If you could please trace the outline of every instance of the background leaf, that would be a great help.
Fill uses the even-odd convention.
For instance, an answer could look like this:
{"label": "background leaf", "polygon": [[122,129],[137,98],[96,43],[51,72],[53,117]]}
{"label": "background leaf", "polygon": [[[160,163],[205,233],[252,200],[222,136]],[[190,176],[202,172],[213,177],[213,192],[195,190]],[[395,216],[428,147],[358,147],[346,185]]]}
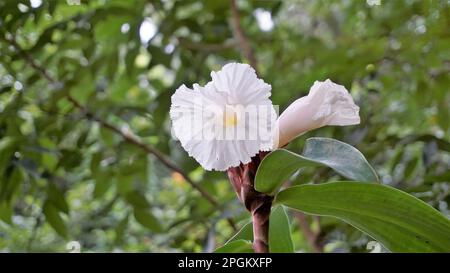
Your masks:
{"label": "background leaf", "polygon": [[60,214],[60,212],[53,204],[49,202],[45,202],[44,206],[43,207],[43,212],[48,222],[59,235],[65,238],[68,238],[68,232],[66,224],[62,218]]}
{"label": "background leaf", "polygon": [[59,210],[64,213],[67,214],[69,213],[69,208],[66,200],[63,194],[55,185],[51,184],[48,189],[49,189],[48,194],[48,201]]}
{"label": "background leaf", "polygon": [[163,231],[163,227],[161,225],[159,221],[148,209],[136,208],[134,210],[134,216],[137,221],[145,227],[151,231],[156,232],[154,233],[159,233]]}
{"label": "background leaf", "polygon": [[294,252],[294,249],[291,236],[291,232],[289,220],[288,216],[283,206],[280,205],[272,209],[270,217],[269,226],[269,249],[270,253],[289,253]]}

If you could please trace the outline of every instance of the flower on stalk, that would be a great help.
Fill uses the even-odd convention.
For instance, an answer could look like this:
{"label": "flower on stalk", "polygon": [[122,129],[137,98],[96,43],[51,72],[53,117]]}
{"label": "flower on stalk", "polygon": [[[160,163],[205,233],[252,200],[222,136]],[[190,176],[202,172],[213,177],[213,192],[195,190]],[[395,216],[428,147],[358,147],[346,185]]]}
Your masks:
{"label": "flower on stalk", "polygon": [[271,92],[271,86],[257,77],[255,70],[246,64],[231,63],[224,66],[220,71],[211,73],[212,80],[204,86],[194,84],[192,90],[184,85],[180,86],[171,98],[172,102],[170,113],[174,135],[179,139],[184,149],[201,164],[204,169],[222,171],[250,162],[252,157],[260,151],[269,151],[273,146],[273,136],[277,115],[270,99]]}

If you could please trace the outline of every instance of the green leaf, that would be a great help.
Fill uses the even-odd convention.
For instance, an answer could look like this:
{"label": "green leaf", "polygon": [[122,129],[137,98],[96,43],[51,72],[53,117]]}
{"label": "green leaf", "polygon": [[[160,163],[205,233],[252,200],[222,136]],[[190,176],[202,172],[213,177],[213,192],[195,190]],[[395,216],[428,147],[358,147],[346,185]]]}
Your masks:
{"label": "green leaf", "polygon": [[47,221],[58,234],[63,237],[66,238],[68,237],[68,233],[66,224],[62,218],[60,214],[58,209],[50,202],[46,201],[43,207],[43,211]]}
{"label": "green leaf", "polygon": [[4,137],[0,139],[0,152],[4,152],[2,151],[4,150],[12,146],[12,145],[16,143],[16,141],[11,137]]}
{"label": "green leaf", "polygon": [[100,136],[102,141],[105,145],[109,147],[114,145],[115,139],[115,135],[109,130],[102,127],[100,129]]}
{"label": "green leaf", "polygon": [[121,244],[123,241],[124,236],[126,228],[127,228],[129,220],[129,214],[127,214],[117,225],[115,229],[115,238],[114,240],[115,244]]}
{"label": "green leaf", "polygon": [[[0,183],[0,201],[4,201],[7,202],[13,199],[14,195],[18,192],[22,183],[24,179],[24,173],[22,169],[18,167],[14,167],[8,178],[4,183]],[[6,179],[9,176],[5,175]]]}
{"label": "green leaf", "polygon": [[429,205],[413,196],[394,188],[379,184],[348,182],[333,182],[317,185],[303,185],[291,187],[280,192],[276,197],[276,202],[311,214],[336,217],[350,224],[371,236],[393,252],[450,252],[450,220]]}
{"label": "green leaf", "polygon": [[10,203],[9,203],[5,201],[4,202],[0,202],[0,220],[1,220],[5,223],[6,223],[10,225],[12,224],[12,218],[11,220],[13,213],[13,209]]}
{"label": "green leaf", "polygon": [[126,194],[126,198],[127,202],[131,204],[134,207],[140,209],[146,209],[150,208],[150,205],[145,196],[141,193],[137,191],[131,191]]}
{"label": "green leaf", "polygon": [[221,247],[218,248],[213,252],[218,253],[253,253],[252,243],[250,241],[239,239],[241,240],[230,241],[232,242],[227,243]]}
{"label": "green leaf", "polygon": [[151,231],[156,232],[154,233],[159,233],[163,231],[163,227],[161,225],[159,221],[148,209],[143,209],[134,207],[134,216],[137,221],[142,225]]}
{"label": "green leaf", "polygon": [[270,216],[269,227],[269,251],[272,253],[290,253],[294,252],[293,242],[292,241],[289,221],[288,216],[283,206],[278,206],[273,209]]}
{"label": "green leaf", "polygon": [[113,182],[114,178],[112,178],[110,173],[105,172],[101,172],[94,177],[95,181],[95,187],[93,193],[93,197],[97,199],[103,197],[113,184]]}
{"label": "green leaf", "polygon": [[253,226],[251,220],[250,222],[246,224],[233,236],[227,241],[227,243],[238,240],[243,240],[252,241],[253,239]]}
{"label": "green leaf", "polygon": [[311,138],[306,141],[303,156],[309,159],[330,167],[343,176],[352,180],[368,182],[378,182],[379,180],[375,171],[367,161],[362,153],[353,146],[337,140],[329,138],[320,138]]}
{"label": "green leaf", "polygon": [[346,178],[353,180],[369,182],[377,182],[378,178],[375,172],[361,153],[355,148],[345,143],[333,139],[325,138],[311,138],[306,141],[303,155],[299,155],[284,149],[275,150],[265,157],[258,168],[255,180],[255,187],[257,191],[273,195],[279,187],[297,171],[303,167],[318,166],[326,166],[331,168]]}
{"label": "green leaf", "polygon": [[49,200],[58,210],[67,214],[69,213],[69,207],[63,193],[52,183],[50,183],[48,187],[48,198]]}
{"label": "green leaf", "polygon": [[404,179],[408,181],[411,179],[415,178],[414,177],[415,172],[420,162],[420,158],[418,157],[414,157],[416,158],[411,159],[406,165],[404,172]]}

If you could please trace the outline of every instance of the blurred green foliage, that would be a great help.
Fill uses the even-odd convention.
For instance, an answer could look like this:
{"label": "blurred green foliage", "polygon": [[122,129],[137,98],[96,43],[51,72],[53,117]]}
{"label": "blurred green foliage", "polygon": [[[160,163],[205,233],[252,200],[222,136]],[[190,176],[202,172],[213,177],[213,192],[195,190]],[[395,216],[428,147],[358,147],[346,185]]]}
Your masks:
{"label": "blurred green foliage", "polygon": [[[230,61],[243,61],[230,21],[230,5],[229,1],[47,0],[0,0],[0,251],[65,251],[68,241],[79,241],[83,251],[141,251],[145,252],[212,251],[236,233],[225,218],[231,218],[239,228],[248,222],[250,216],[239,203],[224,173],[203,171],[171,136],[168,114],[171,93],[181,84],[206,83],[210,78],[209,73]],[[347,86],[361,109],[362,125],[345,128],[330,127],[309,133],[290,144],[289,149],[300,153],[306,138],[313,136],[333,137],[357,147],[375,168],[382,182],[409,192],[449,215],[450,187],[450,45],[450,3],[444,0],[428,0],[380,1],[380,5],[368,5],[377,1],[293,1],[238,1],[241,22],[256,55],[260,76],[272,86],[272,100],[283,109],[291,102],[306,93],[315,80],[331,79]],[[291,215],[295,251],[317,251],[308,241],[298,219],[302,219],[328,252],[362,252],[370,239],[354,228],[335,219]],[[219,207],[213,206],[179,174],[168,168],[157,158],[99,123],[96,118],[104,120],[125,132],[134,132],[143,142],[161,151],[218,201]],[[304,171],[291,183],[322,181],[338,177],[326,168],[318,172]],[[67,100],[69,93],[96,117],[94,118]]]}

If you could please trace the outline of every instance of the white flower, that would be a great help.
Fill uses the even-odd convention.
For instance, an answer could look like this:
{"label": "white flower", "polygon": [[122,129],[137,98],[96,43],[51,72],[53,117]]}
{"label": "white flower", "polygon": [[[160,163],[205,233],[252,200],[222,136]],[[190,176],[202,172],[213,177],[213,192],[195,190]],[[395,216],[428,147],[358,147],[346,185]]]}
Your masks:
{"label": "white flower", "polygon": [[211,72],[212,80],[202,87],[195,83],[191,89],[183,85],[178,88],[172,97],[172,105],[170,110],[173,132],[189,155],[193,157],[207,170],[223,170],[250,162],[252,157],[260,151],[267,151],[275,148],[282,147],[298,136],[308,131],[327,125],[337,125],[341,126],[359,124],[359,107],[355,105],[352,98],[344,86],[338,85],[328,80],[324,82],[315,82],[308,95],[297,100],[288,107],[276,121],[276,114],[270,98],[271,86],[258,79],[254,70],[249,65],[232,63],[226,65],[218,72]]}
{"label": "white flower", "polygon": [[360,124],[359,107],[354,102],[351,96],[344,86],[336,84],[328,79],[324,82],[316,81],[310,90],[308,95],[293,102],[279,117],[277,123],[278,131],[279,135],[274,137],[275,148],[282,147],[298,136],[308,131],[327,125],[336,125],[340,126]]}
{"label": "white flower", "polygon": [[253,68],[246,64],[231,63],[226,65],[218,72],[211,72],[212,81],[202,87],[195,83],[192,90],[183,85],[178,88],[172,97],[172,102],[170,113],[174,135],[179,139],[184,149],[201,164],[204,169],[209,170],[213,169],[223,171],[241,164],[249,163],[252,157],[260,151],[270,150],[273,146],[273,133],[276,121],[276,114],[270,99],[271,86],[257,77]]}

